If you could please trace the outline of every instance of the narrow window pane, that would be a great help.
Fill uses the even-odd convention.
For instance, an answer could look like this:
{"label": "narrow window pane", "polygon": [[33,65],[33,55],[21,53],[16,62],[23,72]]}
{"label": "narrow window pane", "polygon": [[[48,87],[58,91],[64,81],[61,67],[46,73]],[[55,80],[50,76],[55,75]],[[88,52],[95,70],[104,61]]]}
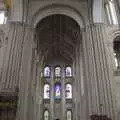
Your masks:
{"label": "narrow window pane", "polygon": [[67,112],[67,120],[72,120],[72,113],[69,109]]}
{"label": "narrow window pane", "polygon": [[48,110],[45,110],[44,113],[44,120],[49,120],[49,114]]}
{"label": "narrow window pane", "polygon": [[118,70],[120,67],[120,40],[119,42],[120,38],[119,35],[117,38],[116,36],[114,43],[113,42],[114,55],[115,65]]}
{"label": "narrow window pane", "polygon": [[44,87],[44,99],[50,99],[50,85],[49,84],[45,84]]}
{"label": "narrow window pane", "polygon": [[118,24],[118,22],[116,12],[115,7],[113,2],[109,1],[110,10],[113,23],[114,24]]}
{"label": "narrow window pane", "polygon": [[72,85],[70,84],[66,84],[66,99],[72,99]]}
{"label": "narrow window pane", "polygon": [[61,67],[56,67],[55,70],[55,76],[57,77],[61,77]]}
{"label": "narrow window pane", "polygon": [[6,24],[7,18],[5,15],[5,11],[0,11],[0,24]]}
{"label": "narrow window pane", "polygon": [[60,99],[61,97],[61,84],[60,83],[56,83],[55,86],[55,97],[56,99]]}
{"label": "narrow window pane", "polygon": [[72,77],[72,71],[71,67],[66,67],[65,72],[65,76],[68,77]]}
{"label": "narrow window pane", "polygon": [[49,66],[48,66],[44,68],[44,77],[50,77],[51,71]]}
{"label": "narrow window pane", "polygon": [[117,56],[115,52],[114,55],[115,59],[115,63],[116,69],[118,66],[118,61],[116,56]]}

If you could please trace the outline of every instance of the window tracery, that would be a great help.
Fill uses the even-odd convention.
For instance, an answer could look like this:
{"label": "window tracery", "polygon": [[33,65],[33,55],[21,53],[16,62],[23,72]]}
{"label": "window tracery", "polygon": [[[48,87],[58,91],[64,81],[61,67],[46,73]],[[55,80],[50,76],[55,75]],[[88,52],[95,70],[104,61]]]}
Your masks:
{"label": "window tracery", "polygon": [[[72,70],[71,66],[67,66],[63,68],[66,71],[62,71],[62,67],[58,65],[54,67],[50,66],[46,66],[42,69],[44,69],[43,80],[42,82],[44,83],[44,91],[43,100],[45,105],[46,103],[45,107],[48,104],[50,104],[50,100],[52,99],[56,99],[53,101],[57,103],[56,104],[60,103],[62,99],[62,96],[66,95],[65,96],[66,103],[69,103],[69,105],[72,101],[72,88],[71,79],[65,77],[72,77]],[[72,120],[72,113],[70,109],[66,112],[66,114],[67,120]],[[44,112],[44,120],[49,120],[49,111],[47,110],[45,111]],[[60,78],[55,78],[58,77]],[[49,76],[49,80],[48,78]],[[63,89],[65,90],[62,90]]]}

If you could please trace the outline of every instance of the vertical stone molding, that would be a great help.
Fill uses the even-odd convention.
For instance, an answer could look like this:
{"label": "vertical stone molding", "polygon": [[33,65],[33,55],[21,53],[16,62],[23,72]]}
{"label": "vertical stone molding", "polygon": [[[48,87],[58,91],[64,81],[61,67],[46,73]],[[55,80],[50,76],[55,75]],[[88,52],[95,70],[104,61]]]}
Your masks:
{"label": "vertical stone molding", "polygon": [[86,27],[83,33],[83,37],[86,39],[83,39],[83,45],[84,57],[84,61],[85,87],[87,91],[87,96],[88,96],[87,100],[88,108],[89,115],[96,114],[103,114],[107,115],[114,120],[117,118],[115,118],[114,103],[112,95],[112,87],[111,83],[113,76],[113,74],[111,74],[108,57],[107,56],[107,50],[105,45],[106,35],[105,26],[102,24],[94,24]]}
{"label": "vertical stone molding", "polygon": [[10,24],[9,28],[8,37],[8,41],[5,52],[4,51],[4,56],[5,56],[3,61],[4,61],[3,63],[1,76],[0,83],[1,81],[0,85],[0,88],[1,90],[6,89],[15,89],[16,86],[19,86],[19,82],[21,62],[23,46],[24,36],[24,29],[23,25],[22,25],[18,23],[14,23]]}
{"label": "vertical stone molding", "polygon": [[[33,48],[33,41],[34,29],[30,26],[24,24],[18,23],[11,23],[9,26],[8,38],[6,47],[5,48],[3,60],[2,70],[0,76],[0,93],[2,90],[2,92],[6,91],[11,92],[15,91],[17,87],[19,90],[19,96],[17,114],[17,118],[15,119],[19,120],[21,119],[23,120],[27,120],[27,112],[29,107],[28,106],[30,102],[29,101],[30,87],[32,79],[31,76],[32,75],[31,72]],[[30,109],[32,109],[31,107]]]}
{"label": "vertical stone molding", "polygon": [[30,26],[24,26],[24,39],[23,44],[22,48],[23,47],[21,62],[20,76],[19,83],[20,81],[19,86],[19,96],[18,109],[17,116],[16,120],[20,120],[20,119],[24,120],[28,120],[28,119],[30,120],[29,117],[30,110],[33,110],[34,109],[31,102],[32,98],[33,98],[31,94],[31,90],[32,74],[33,76],[32,70],[33,70],[32,66],[34,65],[32,65],[33,61],[32,63],[33,57],[33,43],[34,29]]}

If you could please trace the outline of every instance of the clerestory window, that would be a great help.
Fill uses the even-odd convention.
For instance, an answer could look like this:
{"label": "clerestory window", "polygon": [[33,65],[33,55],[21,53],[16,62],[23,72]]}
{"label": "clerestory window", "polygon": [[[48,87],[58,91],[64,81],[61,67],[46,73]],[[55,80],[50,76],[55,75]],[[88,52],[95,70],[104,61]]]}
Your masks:
{"label": "clerestory window", "polygon": [[45,84],[44,87],[44,99],[50,99],[50,85],[49,84]]}
{"label": "clerestory window", "polygon": [[3,10],[1,10],[0,13],[0,24],[6,24],[7,20],[6,12]]}
{"label": "clerestory window", "polygon": [[72,85],[68,83],[66,85],[66,99],[72,99]]}
{"label": "clerestory window", "polygon": [[69,66],[68,65],[65,69],[65,76],[68,77],[72,77],[72,68]]}
{"label": "clerestory window", "polygon": [[51,75],[51,68],[48,66],[47,65],[44,69],[44,77],[50,77]]}
{"label": "clerestory window", "polygon": [[114,2],[113,0],[109,0],[105,5],[105,9],[107,10],[105,10],[107,15],[107,19],[110,24],[118,24],[118,21],[115,7]]}

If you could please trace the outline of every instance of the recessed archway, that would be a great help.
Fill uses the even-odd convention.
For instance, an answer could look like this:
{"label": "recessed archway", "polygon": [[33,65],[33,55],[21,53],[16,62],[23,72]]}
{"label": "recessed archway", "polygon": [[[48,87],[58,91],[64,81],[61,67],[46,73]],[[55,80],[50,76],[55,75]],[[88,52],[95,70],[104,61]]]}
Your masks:
{"label": "recessed archway", "polygon": [[40,21],[36,27],[36,32],[38,36],[37,38],[39,39],[37,43],[38,44],[37,47],[38,53],[44,53],[43,57],[47,59],[49,56],[49,62],[51,57],[52,58],[53,56],[57,58],[62,55],[67,60],[73,61],[74,57],[75,59],[76,50],[76,46],[79,42],[80,44],[80,40],[77,40],[81,38],[80,29],[79,25],[71,18],[67,16],[58,14],[56,14],[47,17]]}
{"label": "recessed archway", "polygon": [[[49,77],[37,75],[41,77],[41,89],[41,97],[43,94],[42,92],[44,88],[42,85],[47,82],[51,85],[51,91],[50,98],[46,100],[43,96],[41,99],[42,99],[44,104],[43,105],[45,108],[47,105],[47,109],[51,111],[51,119],[57,119],[55,118],[64,119],[66,118],[66,109],[68,109],[68,108],[72,111],[74,111],[75,107],[71,108],[70,106],[66,106],[68,102],[71,106],[75,100],[80,93],[76,94],[76,90],[77,83],[80,78],[80,72],[78,67],[79,61],[82,56],[80,52],[82,48],[81,47],[81,41],[82,39],[80,27],[78,23],[73,19],[72,18],[65,15],[57,14],[53,14],[55,15],[51,15],[44,18],[37,24],[36,29],[36,38],[37,54],[39,59],[40,67],[38,66],[39,70],[42,74],[45,71],[43,71],[45,66],[49,66],[50,68],[50,75]],[[57,76],[55,74],[55,70],[56,66],[59,66],[61,70],[59,71],[61,75]],[[68,94],[67,95],[71,95],[67,97],[66,98],[66,84],[68,83],[70,84],[67,89]],[[75,120],[77,116],[74,115],[76,115],[78,111],[75,111],[72,116]],[[66,66],[70,66],[68,68],[70,69],[66,70]]]}

